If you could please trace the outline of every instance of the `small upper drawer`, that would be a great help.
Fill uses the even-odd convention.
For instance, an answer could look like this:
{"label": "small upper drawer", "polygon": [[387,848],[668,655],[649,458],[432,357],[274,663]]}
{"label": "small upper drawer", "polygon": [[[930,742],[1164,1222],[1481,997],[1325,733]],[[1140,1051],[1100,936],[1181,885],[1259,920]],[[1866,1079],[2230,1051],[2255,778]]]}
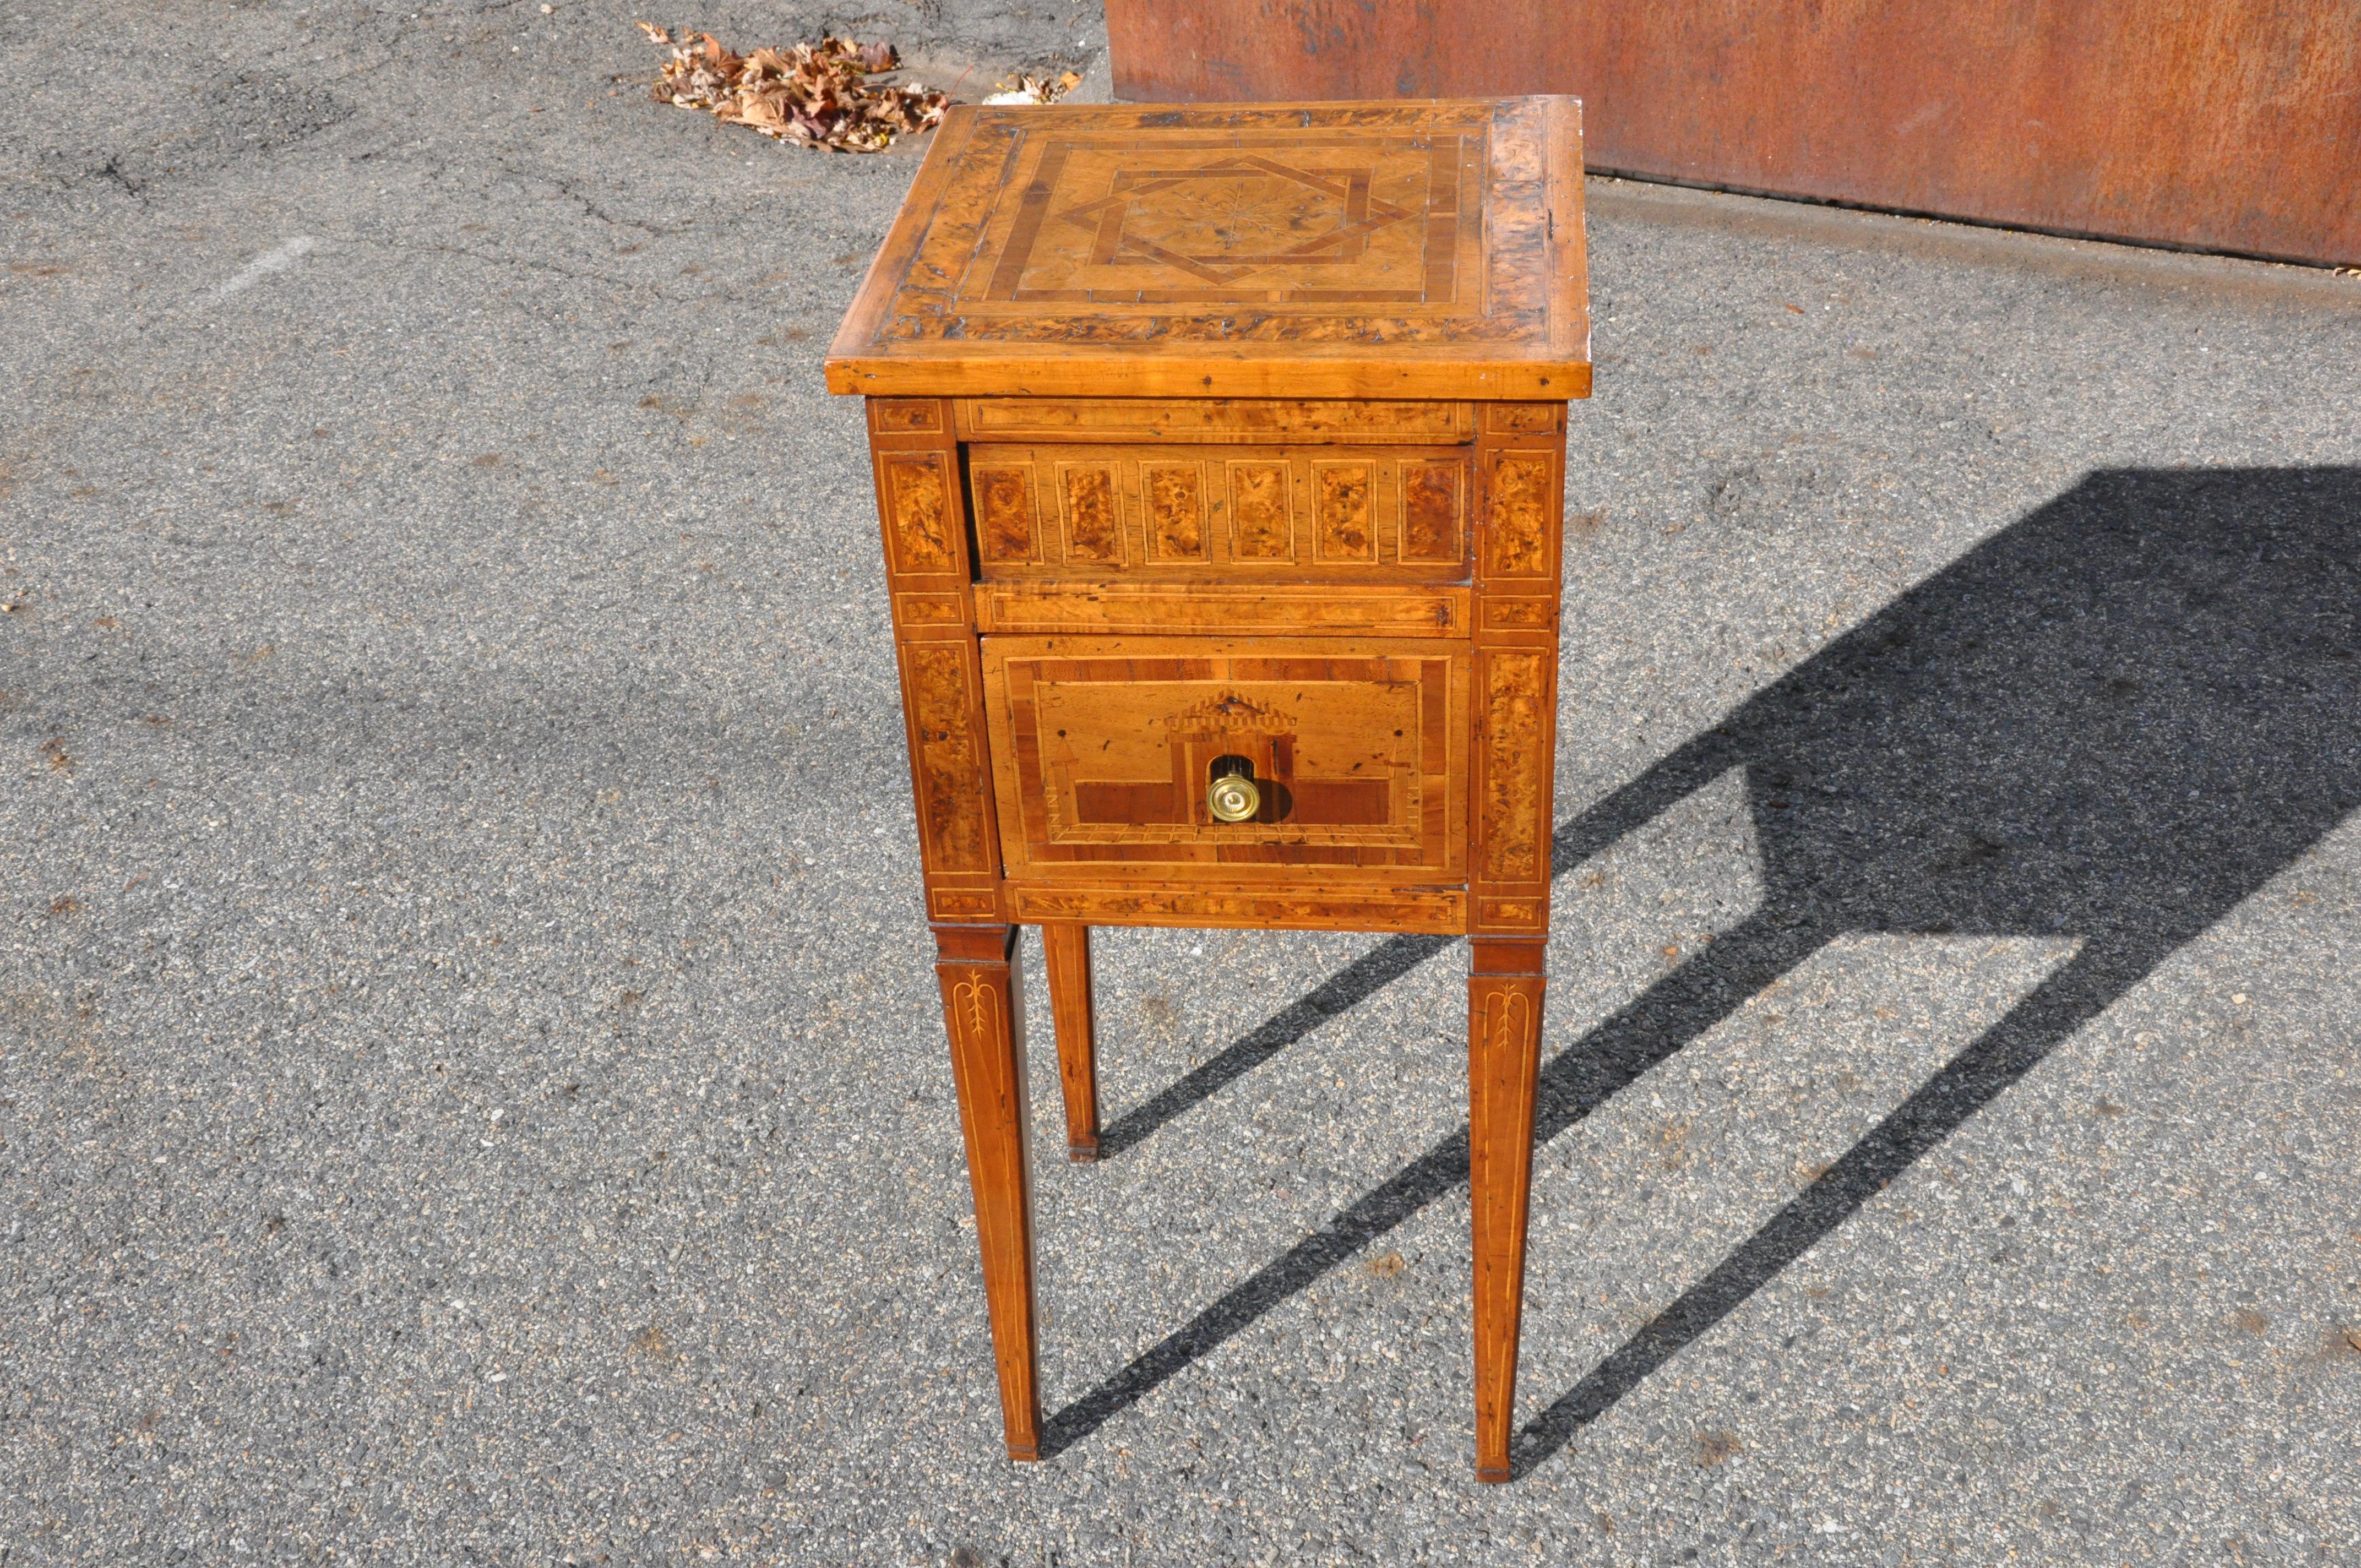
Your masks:
{"label": "small upper drawer", "polygon": [[1333,445],[1285,451],[1224,446],[1120,447],[1076,444],[978,444],[967,450],[967,471],[980,574],[986,578],[1111,577],[1429,582],[1462,582],[1468,577],[1472,469],[1468,449]]}
{"label": "small upper drawer", "polygon": [[1104,442],[1464,444],[1476,438],[1476,406],[1464,402],[1392,400],[1002,398],[959,400],[952,406],[957,438],[971,442]]}

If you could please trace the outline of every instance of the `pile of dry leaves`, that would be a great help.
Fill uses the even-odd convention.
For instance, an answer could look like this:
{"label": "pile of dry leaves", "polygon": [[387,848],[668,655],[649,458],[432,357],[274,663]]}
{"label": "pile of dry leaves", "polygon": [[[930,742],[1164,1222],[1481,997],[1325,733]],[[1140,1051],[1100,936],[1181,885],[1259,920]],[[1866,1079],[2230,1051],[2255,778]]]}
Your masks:
{"label": "pile of dry leaves", "polygon": [[763,47],[741,58],[724,48],[711,34],[683,34],[678,44],[667,31],[642,22],[638,24],[652,43],[673,50],[653,90],[657,101],[710,112],[725,123],[742,125],[777,139],[840,151],[872,152],[885,149],[897,134],[930,129],[939,122],[950,102],[948,95],[920,87],[872,83],[866,78],[898,68],[899,55],[891,44],[861,44],[829,36],[817,45],[798,44],[785,51]]}

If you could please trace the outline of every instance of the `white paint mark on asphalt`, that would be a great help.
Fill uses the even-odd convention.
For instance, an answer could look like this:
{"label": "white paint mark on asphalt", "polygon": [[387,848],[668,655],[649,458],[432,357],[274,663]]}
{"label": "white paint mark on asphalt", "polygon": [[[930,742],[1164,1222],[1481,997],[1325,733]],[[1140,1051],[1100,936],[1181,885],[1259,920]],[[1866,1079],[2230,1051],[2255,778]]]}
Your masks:
{"label": "white paint mark on asphalt", "polygon": [[256,258],[214,291],[214,300],[225,299],[246,291],[266,277],[291,269],[298,260],[316,247],[317,242],[313,237],[299,236]]}

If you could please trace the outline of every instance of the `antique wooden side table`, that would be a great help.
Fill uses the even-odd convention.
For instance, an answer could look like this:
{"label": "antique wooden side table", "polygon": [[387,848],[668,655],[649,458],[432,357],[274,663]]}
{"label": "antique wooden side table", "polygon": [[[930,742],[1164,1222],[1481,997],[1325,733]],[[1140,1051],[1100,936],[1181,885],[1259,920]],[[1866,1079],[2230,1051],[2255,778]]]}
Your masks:
{"label": "antique wooden side table", "polygon": [[1508,1478],[1549,889],[1565,400],[1589,394],[1578,103],[1530,98],[1355,104],[954,108],[829,352],[829,389],[865,395],[925,882],[974,1199],[1009,1455],[1038,1458],[1040,1437],[1016,927],[1042,927],[1071,1156],[1097,1154],[1089,927],[1261,927],[1466,934],[1473,950],[1468,997],[1478,1475]]}

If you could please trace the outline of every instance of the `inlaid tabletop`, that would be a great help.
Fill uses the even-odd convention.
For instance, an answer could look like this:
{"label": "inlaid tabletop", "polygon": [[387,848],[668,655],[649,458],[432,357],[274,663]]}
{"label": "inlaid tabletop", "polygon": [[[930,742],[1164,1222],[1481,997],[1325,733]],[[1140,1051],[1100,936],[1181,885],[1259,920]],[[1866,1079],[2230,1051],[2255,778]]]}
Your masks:
{"label": "inlaid tabletop", "polygon": [[1371,104],[955,107],[937,134],[913,189],[834,344],[826,367],[831,390],[873,394],[1556,399],[1587,396],[1590,374],[1583,251],[1579,104],[1569,97]]}

